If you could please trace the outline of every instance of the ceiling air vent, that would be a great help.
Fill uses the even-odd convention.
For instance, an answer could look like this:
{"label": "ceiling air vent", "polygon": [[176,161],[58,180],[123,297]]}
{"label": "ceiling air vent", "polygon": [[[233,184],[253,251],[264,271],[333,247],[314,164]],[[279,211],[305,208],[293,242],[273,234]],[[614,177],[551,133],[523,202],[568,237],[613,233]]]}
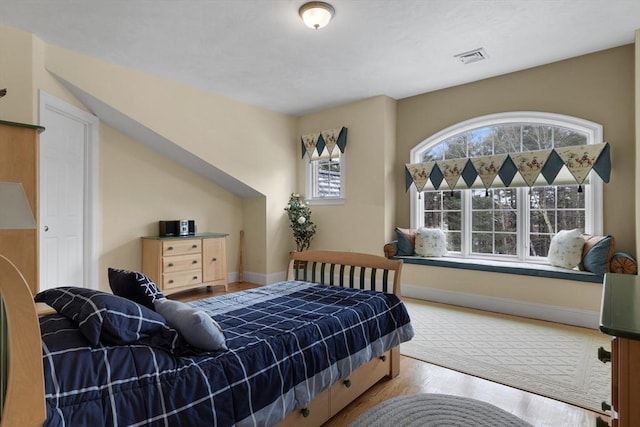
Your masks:
{"label": "ceiling air vent", "polygon": [[468,64],[484,60],[488,58],[486,51],[482,48],[478,48],[471,51],[465,52],[453,56],[465,64]]}

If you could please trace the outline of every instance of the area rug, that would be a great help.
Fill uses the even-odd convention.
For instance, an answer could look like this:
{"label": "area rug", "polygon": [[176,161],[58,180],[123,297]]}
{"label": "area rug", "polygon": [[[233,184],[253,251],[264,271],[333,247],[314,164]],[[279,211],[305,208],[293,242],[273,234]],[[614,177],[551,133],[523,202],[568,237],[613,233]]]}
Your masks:
{"label": "area rug", "polygon": [[478,427],[532,427],[529,423],[502,409],[488,403],[464,397],[440,394],[415,394],[390,399],[374,407],[357,418],[350,426],[351,427],[467,427],[471,426]]}
{"label": "area rug", "polygon": [[400,344],[400,354],[568,403],[601,413],[601,401],[610,402],[611,365],[600,362],[597,358],[597,350],[600,346],[610,350],[610,338],[596,330],[506,315],[407,298],[403,298],[411,318],[416,335],[410,342]]}

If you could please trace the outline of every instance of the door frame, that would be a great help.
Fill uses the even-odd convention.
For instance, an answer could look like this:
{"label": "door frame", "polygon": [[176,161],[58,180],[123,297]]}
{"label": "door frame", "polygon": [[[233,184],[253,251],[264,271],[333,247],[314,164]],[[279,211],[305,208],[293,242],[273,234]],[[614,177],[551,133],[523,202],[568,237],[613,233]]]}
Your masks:
{"label": "door frame", "polygon": [[[40,143],[46,143],[46,123],[41,122],[47,111],[61,115],[81,123],[85,128],[84,139],[85,152],[84,161],[84,181],[83,208],[83,261],[84,265],[83,278],[83,286],[87,288],[98,289],[99,285],[98,277],[99,263],[97,246],[98,242],[98,193],[99,189],[98,182],[99,174],[98,165],[99,121],[97,117],[62,100],[42,90],[39,90],[39,122],[41,126],[45,127],[45,131],[40,135]],[[42,252],[40,222],[38,228],[38,265],[41,265]],[[38,186],[42,178],[41,169],[41,159],[39,154]],[[39,203],[38,222],[44,207]],[[38,269],[38,284],[42,281],[41,269]]]}

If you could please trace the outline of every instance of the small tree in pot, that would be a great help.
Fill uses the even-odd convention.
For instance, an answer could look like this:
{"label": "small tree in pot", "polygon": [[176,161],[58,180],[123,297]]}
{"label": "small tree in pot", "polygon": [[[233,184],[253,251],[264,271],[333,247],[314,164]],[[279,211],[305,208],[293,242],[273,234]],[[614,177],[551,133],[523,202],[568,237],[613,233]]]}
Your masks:
{"label": "small tree in pot", "polygon": [[316,228],[315,224],[311,221],[311,210],[305,203],[300,200],[300,195],[298,194],[292,193],[287,206],[285,210],[288,214],[291,229],[292,229],[298,253],[309,248],[312,239],[315,233]]}

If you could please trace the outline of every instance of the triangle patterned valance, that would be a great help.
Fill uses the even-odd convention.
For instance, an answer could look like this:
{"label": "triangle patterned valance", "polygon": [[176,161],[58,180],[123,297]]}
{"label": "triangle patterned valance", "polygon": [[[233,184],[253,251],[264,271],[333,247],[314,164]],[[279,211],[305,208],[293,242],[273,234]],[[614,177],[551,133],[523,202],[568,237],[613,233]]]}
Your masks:
{"label": "triangle patterned valance", "polygon": [[338,156],[338,152],[336,148],[343,153],[346,147],[347,139],[347,127],[343,127],[339,129],[332,129],[326,130],[316,133],[304,135],[301,138],[301,145],[302,159],[307,154],[310,161],[322,155],[323,151],[327,151],[330,159]]}
{"label": "triangle patterned valance", "polygon": [[469,188],[492,188],[543,185],[560,185],[579,184],[578,191],[582,191],[581,185],[587,181],[589,174],[592,170],[598,174],[604,182],[609,182],[611,170],[610,145],[606,143],[561,147],[552,149],[466,158],[430,161],[405,165],[405,182],[407,191],[413,183],[418,192],[429,190],[439,190],[444,181],[449,190]]}

